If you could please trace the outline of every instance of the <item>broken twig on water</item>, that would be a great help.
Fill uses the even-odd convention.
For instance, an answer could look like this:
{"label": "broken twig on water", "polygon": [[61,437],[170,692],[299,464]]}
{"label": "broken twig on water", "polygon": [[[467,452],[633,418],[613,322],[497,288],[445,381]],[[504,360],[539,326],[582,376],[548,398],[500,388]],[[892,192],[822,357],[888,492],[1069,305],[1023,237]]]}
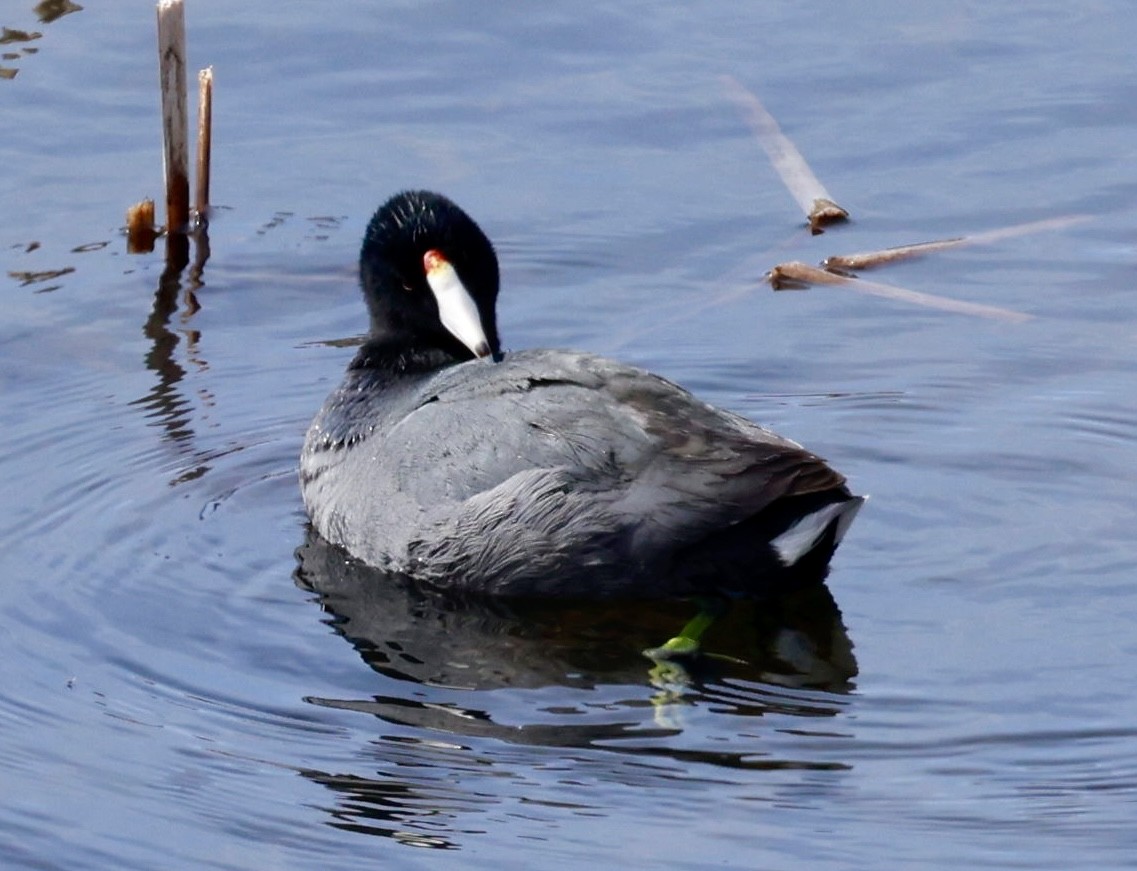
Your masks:
{"label": "broken twig on water", "polygon": [[963,237],[933,241],[902,246],[870,252],[864,252],[847,255],[834,255],[823,260],[821,266],[824,270],[840,274],[850,274],[862,269],[868,269],[897,262],[918,258],[939,251],[960,246],[967,240]]}
{"label": "broken twig on water", "polygon": [[1071,215],[1021,224],[956,238],[919,243],[871,252],[865,252],[848,255],[834,255],[823,260],[821,266],[830,272],[847,273],[916,258],[940,251],[968,245],[990,244],[1008,238],[1067,227],[1088,220],[1087,215]]}
{"label": "broken twig on water", "polygon": [[775,119],[765,108],[759,99],[732,76],[724,76],[722,80],[731,97],[743,111],[780,177],[807,217],[811,231],[815,235],[821,233],[824,225],[848,220],[848,212],[836,203],[816,176],[794,144],[781,130]]}
{"label": "broken twig on water", "polygon": [[775,290],[802,289],[813,284],[844,287],[865,293],[890,299],[913,303],[940,310],[1017,323],[1033,320],[1034,315],[984,304],[962,301],[911,290],[886,284],[841,275],[797,261],[777,265],[767,274],[766,279]]}

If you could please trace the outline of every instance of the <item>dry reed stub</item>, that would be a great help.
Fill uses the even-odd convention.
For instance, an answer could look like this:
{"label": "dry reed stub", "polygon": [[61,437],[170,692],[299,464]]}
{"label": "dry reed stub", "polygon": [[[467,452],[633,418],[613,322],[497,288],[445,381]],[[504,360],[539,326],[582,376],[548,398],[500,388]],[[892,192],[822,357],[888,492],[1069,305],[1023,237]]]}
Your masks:
{"label": "dry reed stub", "polygon": [[147,198],[129,208],[127,212],[127,247],[128,253],[148,253],[153,251],[155,240],[159,234],[155,227],[155,205],[153,199]]}
{"label": "dry reed stub", "polygon": [[161,94],[167,215],[167,233],[181,232],[189,223],[188,133],[186,78],[185,20],[183,0],[160,0],[157,6],[158,31],[159,69]]}
{"label": "dry reed stub", "polygon": [[208,222],[212,128],[213,71],[211,66],[199,72],[198,137],[195,196],[195,212],[197,226],[205,226]]}

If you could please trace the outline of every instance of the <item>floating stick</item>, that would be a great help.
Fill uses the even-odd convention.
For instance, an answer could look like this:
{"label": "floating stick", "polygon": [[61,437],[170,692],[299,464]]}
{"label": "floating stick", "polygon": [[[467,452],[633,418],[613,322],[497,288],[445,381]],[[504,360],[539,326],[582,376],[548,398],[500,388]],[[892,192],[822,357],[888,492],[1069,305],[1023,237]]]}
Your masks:
{"label": "floating stick", "polygon": [[51,23],[73,12],[82,11],[83,7],[69,0],[41,0],[34,9],[41,23]]}
{"label": "floating stick", "polygon": [[157,7],[159,62],[162,107],[167,217],[167,233],[171,235],[184,229],[189,221],[189,202],[186,73],[185,60],[185,22],[183,0],[159,0]]}
{"label": "floating stick", "polygon": [[961,240],[965,244],[986,244],[1036,232],[1042,232],[1055,229],[1060,229],[1090,220],[1090,215],[1074,214],[1025,223],[971,235]]}
{"label": "floating stick", "polygon": [[[55,279],[75,272],[75,267],[65,267],[60,269],[39,271],[9,271],[8,276],[20,282],[22,287]],[[59,285],[42,289],[36,292],[41,293],[57,289]]]}
{"label": "floating stick", "polygon": [[199,72],[199,98],[195,210],[197,222],[201,225],[206,225],[209,200],[211,149],[213,72],[211,66]]}
{"label": "floating stick", "polygon": [[798,261],[793,261],[777,265],[765,276],[775,290],[802,289],[811,284],[845,287],[881,297],[913,303],[945,311],[1017,323],[1033,320],[1032,315],[998,307],[946,298],[890,285],[836,274]]}
{"label": "floating stick", "polygon": [[960,246],[968,240],[964,237],[918,243],[870,252],[864,252],[847,255],[833,255],[822,261],[822,268],[830,272],[843,273],[851,273],[861,269],[866,269],[920,257],[938,251]]}
{"label": "floating stick", "polygon": [[926,242],[869,252],[865,252],[848,255],[833,255],[822,262],[823,269],[842,273],[871,268],[896,262],[915,258],[939,251],[966,245],[990,244],[1008,238],[1055,229],[1059,229],[1088,220],[1088,215],[1071,215],[1025,223],[963,237]]}
{"label": "floating stick", "polygon": [[837,204],[811,170],[804,158],[790,139],[784,135],[773,116],[767,111],[758,98],[732,76],[724,76],[722,80],[731,97],[743,111],[784,184],[807,216],[811,232],[815,235],[821,233],[823,225],[848,220],[848,212]]}

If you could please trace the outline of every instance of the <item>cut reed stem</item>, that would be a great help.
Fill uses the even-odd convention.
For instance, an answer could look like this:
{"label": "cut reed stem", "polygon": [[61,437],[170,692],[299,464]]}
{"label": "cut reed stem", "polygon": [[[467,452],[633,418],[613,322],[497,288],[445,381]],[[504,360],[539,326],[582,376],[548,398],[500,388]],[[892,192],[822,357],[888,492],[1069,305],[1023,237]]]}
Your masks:
{"label": "cut reed stem", "polygon": [[781,130],[776,120],[765,108],[758,98],[732,76],[724,76],[722,80],[730,96],[743,112],[778,174],[807,217],[811,231],[815,235],[821,233],[823,225],[848,220],[848,212],[837,204],[813,172],[796,146]]}
{"label": "cut reed stem", "polygon": [[159,64],[161,94],[166,190],[167,234],[183,231],[189,222],[188,138],[186,78],[185,20],[183,0],[159,0],[157,7]]}
{"label": "cut reed stem", "polygon": [[129,208],[127,212],[127,247],[128,253],[148,253],[154,250],[154,242],[159,232],[154,227],[155,215],[155,207],[153,199],[147,198]]}
{"label": "cut reed stem", "polygon": [[199,72],[199,94],[196,185],[195,190],[195,205],[196,219],[199,225],[207,224],[209,203],[212,119],[213,70],[211,66]]}
{"label": "cut reed stem", "polygon": [[798,261],[793,261],[777,265],[765,276],[775,290],[802,289],[813,284],[842,287],[885,298],[913,303],[940,310],[1016,323],[1022,323],[1033,319],[1032,315],[1025,313],[989,305],[952,299],[881,283],[839,275]]}

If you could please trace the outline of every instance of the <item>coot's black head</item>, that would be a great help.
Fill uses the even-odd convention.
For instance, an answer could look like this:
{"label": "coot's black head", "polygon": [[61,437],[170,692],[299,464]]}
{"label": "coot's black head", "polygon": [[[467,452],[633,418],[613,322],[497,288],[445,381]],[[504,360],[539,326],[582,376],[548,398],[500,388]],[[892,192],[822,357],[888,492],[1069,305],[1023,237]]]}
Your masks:
{"label": "coot's black head", "polygon": [[371,340],[419,354],[443,352],[456,360],[501,355],[494,310],[500,282],[496,255],[488,238],[467,214],[444,196],[426,191],[411,191],[397,194],[380,207],[371,220],[363,240],[360,263],[362,287],[371,317]]}

